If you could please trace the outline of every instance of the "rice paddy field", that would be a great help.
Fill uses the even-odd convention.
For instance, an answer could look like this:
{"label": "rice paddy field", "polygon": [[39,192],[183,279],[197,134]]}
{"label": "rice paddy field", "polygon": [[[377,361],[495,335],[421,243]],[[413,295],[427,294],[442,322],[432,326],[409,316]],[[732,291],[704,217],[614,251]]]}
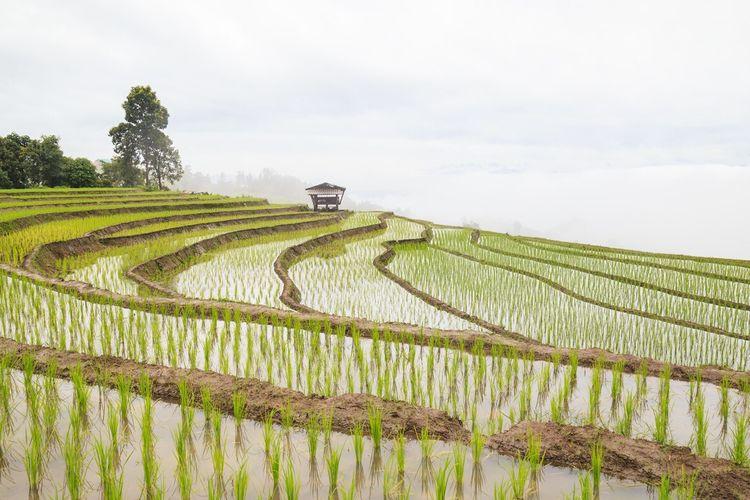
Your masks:
{"label": "rice paddy field", "polygon": [[273,204],[259,198],[125,189],[55,189],[0,191],[0,475],[1,498],[488,498],[749,498],[750,487],[750,262],[619,249],[442,226],[385,212],[313,212],[301,205]]}

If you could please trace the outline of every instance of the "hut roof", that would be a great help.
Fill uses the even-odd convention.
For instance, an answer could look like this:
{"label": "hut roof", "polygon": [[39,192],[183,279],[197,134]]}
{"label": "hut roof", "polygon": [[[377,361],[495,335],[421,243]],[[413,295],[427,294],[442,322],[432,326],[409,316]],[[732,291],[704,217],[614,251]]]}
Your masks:
{"label": "hut roof", "polygon": [[343,187],[332,184],[332,183],[325,182],[308,188],[306,190],[308,193],[313,192],[319,192],[317,193],[323,192],[327,193],[328,192],[342,192],[346,189]]}

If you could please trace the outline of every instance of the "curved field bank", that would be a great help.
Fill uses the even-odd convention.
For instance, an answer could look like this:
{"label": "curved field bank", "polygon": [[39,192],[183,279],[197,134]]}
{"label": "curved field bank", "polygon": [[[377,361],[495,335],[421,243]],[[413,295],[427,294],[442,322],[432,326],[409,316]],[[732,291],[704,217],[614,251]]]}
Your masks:
{"label": "curved field bank", "polygon": [[493,262],[457,251],[434,245],[432,247],[447,254],[486,266],[494,267],[509,272],[525,276],[538,281],[578,301],[587,303],[599,307],[615,311],[688,328],[707,332],[728,337],[744,340],[750,340],[750,335],[726,330],[718,327],[679,318],[667,316],[629,307],[614,304],[596,299],[570,289],[551,279],[539,274],[527,270],[497,262]]}
{"label": "curved field bank", "polygon": [[[585,347],[598,348],[606,346],[612,351],[667,360],[674,364],[695,366],[718,364],[744,370],[748,360],[745,356],[750,346],[747,340],[714,335],[703,331],[674,326],[671,332],[653,320],[624,314],[583,303],[576,303],[573,298],[550,289],[540,281],[459,257],[423,243],[402,244],[405,248],[391,266],[391,271],[419,290],[435,290],[438,299],[458,309],[466,310],[490,322],[507,325],[511,331],[520,331],[544,343],[573,348]],[[419,273],[424,268],[432,269],[430,273]],[[633,339],[623,345],[621,338]],[[636,335],[647,327],[648,331]]]}
{"label": "curved field bank", "polygon": [[603,446],[604,456],[602,473],[658,486],[663,475],[673,478],[673,485],[682,478],[694,475],[698,498],[743,499],[750,491],[750,472],[727,460],[696,456],[686,447],[662,446],[654,442],[641,439],[631,439],[596,427],[560,425],[549,422],[545,423],[525,421],[500,434],[489,436],[487,447],[499,453],[510,455],[523,455],[528,450],[529,434],[541,437],[541,449],[546,463],[584,469],[591,466],[591,447],[598,442]]}
{"label": "curved field bank", "polygon": [[[535,248],[540,248],[566,254],[613,261],[622,263],[639,265],[659,269],[682,272],[688,274],[739,283],[750,284],[750,265],[749,261],[726,259],[717,259],[642,252],[631,250],[608,251],[602,247],[581,244],[557,242],[549,240],[512,236],[518,243]],[[735,276],[730,272],[735,271]]]}
{"label": "curved field bank", "polygon": [[386,220],[392,213],[383,213],[378,216],[379,223],[344,230],[336,233],[321,236],[290,247],[280,254],[274,263],[274,270],[282,282],[283,288],[279,299],[292,310],[307,313],[316,313],[317,311],[302,304],[300,291],[289,275],[289,268],[297,261],[327,245],[340,242],[351,238],[376,232],[387,228]]}
{"label": "curved field bank", "polygon": [[[481,242],[482,233],[475,229],[471,235],[471,242],[477,247],[487,251],[510,257],[528,260],[560,267],[630,285],[649,289],[678,297],[741,310],[750,310],[750,304],[692,292],[685,290],[672,288],[626,275],[609,272],[596,268],[577,264],[575,260],[571,262],[560,259],[564,254],[559,254],[553,257],[556,252],[539,248],[539,253],[548,257],[504,250]],[[745,291],[745,296],[750,299],[750,288]],[[516,241],[510,237],[505,237],[509,240]],[[637,265],[633,268],[643,267]]]}
{"label": "curved field bank", "polygon": [[[228,226],[283,219],[293,217],[309,217],[313,214],[299,211],[290,211],[285,208],[271,208],[232,212],[237,215],[231,219],[204,223],[188,224],[174,228],[128,236],[116,237],[104,237],[100,235],[111,234],[111,227],[144,227],[173,217],[164,217],[128,222],[91,232],[86,236],[63,241],[54,242],[37,247],[24,258],[23,267],[52,276],[56,273],[55,262],[73,256],[105,250],[104,248],[130,245],[170,235],[217,228]],[[173,216],[183,220],[199,219],[206,214],[191,214],[182,216]]]}
{"label": "curved field bank", "polygon": [[192,200],[199,201],[209,201],[223,198],[217,195],[204,195],[196,196],[195,195],[180,195],[153,197],[143,197],[132,199],[123,199],[119,197],[103,198],[99,200],[83,199],[76,201],[49,201],[45,200],[37,201],[0,202],[0,213],[22,209],[35,208],[45,209],[48,208],[71,207],[87,207],[101,205],[118,205],[125,206],[158,202],[163,202],[167,203]]}
{"label": "curved field bank", "polygon": [[[0,220],[0,234],[10,232],[41,223],[83,217],[111,215],[130,212],[158,212],[164,210],[164,205],[149,205],[112,207],[108,208],[43,212],[41,208],[39,213],[24,215],[8,220]],[[173,204],[168,207],[172,211],[183,210],[208,209],[239,207],[244,207],[267,204],[266,200],[253,200],[237,201],[229,199],[227,201],[203,202]]]}
{"label": "curved field bank", "polygon": [[[378,223],[378,230],[341,239],[337,234],[325,239],[309,240],[305,249],[295,245],[298,255],[290,261],[280,254],[280,276],[288,277],[294,287],[289,290],[300,295],[293,307],[351,318],[364,318],[380,322],[400,322],[433,328],[459,330],[477,330],[475,326],[463,318],[436,307],[405,291],[399,285],[381,274],[373,263],[383,251],[383,247],[390,238],[414,238],[425,232],[425,227],[414,221],[382,213],[380,222],[385,222],[385,229]],[[300,285],[302,290],[293,291]]]}
{"label": "curved field bank", "polygon": [[160,199],[168,197],[186,197],[210,194],[208,193],[182,192],[165,191],[161,192],[143,191],[134,191],[119,193],[106,192],[79,193],[61,194],[57,193],[45,195],[28,196],[0,194],[0,202],[25,201],[47,201],[51,200],[55,201],[86,200],[98,200],[106,198],[113,198],[116,194],[118,199]]}
{"label": "curved field bank", "polygon": [[[225,414],[238,413],[233,395],[240,393],[247,403],[240,416],[258,421],[270,416],[304,427],[311,415],[333,411],[333,428],[350,434],[356,425],[369,432],[369,408],[381,409],[383,435],[392,437],[403,431],[412,440],[428,429],[431,437],[468,444],[472,437],[464,422],[476,422],[479,404],[479,425],[487,425],[486,449],[509,456],[526,453],[530,431],[539,438],[547,464],[586,469],[591,465],[591,445],[601,441],[605,453],[603,473],[656,486],[667,475],[677,485],[684,474],[695,474],[698,496],[709,498],[742,498],[750,485],[749,471],[726,460],[694,456],[688,449],[631,438],[632,430],[618,435],[598,427],[581,426],[580,397],[586,392],[573,389],[575,410],[561,420],[575,425],[529,422],[525,418],[547,418],[547,400],[553,413],[556,398],[539,397],[530,413],[520,413],[521,422],[502,433],[503,421],[495,428],[496,384],[506,391],[500,398],[519,398],[509,402],[511,425],[516,421],[515,406],[527,391],[543,391],[554,365],[553,386],[564,390],[571,372],[575,384],[575,365],[588,366],[579,380],[590,380],[592,394],[603,372],[611,376],[612,410],[602,410],[598,398],[595,423],[612,429],[622,410],[615,408],[614,383],[617,373],[639,373],[624,380],[628,398],[641,390],[631,384],[663,372],[661,397],[665,378],[669,406],[669,379],[689,381],[690,402],[687,406],[688,383],[677,385],[672,417],[680,428],[664,442],[687,443],[684,424],[696,412],[692,395],[696,379],[716,385],[703,393],[709,402],[709,411],[714,412],[729,387],[742,388],[745,394],[734,392],[728,398],[723,432],[739,432],[737,427],[747,414],[749,373],[714,367],[670,366],[655,360],[594,349],[567,349],[536,343],[519,334],[462,311],[418,288],[389,268],[400,246],[429,245],[434,232],[425,224],[421,237],[383,242],[383,250],[371,262],[378,272],[422,301],[455,315],[487,323],[491,334],[358,319],[317,312],[301,303],[300,292],[290,276],[290,266],[330,245],[338,245],[356,237],[369,237],[387,228],[389,214],[380,214],[377,221],[357,228],[340,222],[348,213],[316,214],[292,209],[291,213],[305,220],[220,233],[185,247],[184,237],[165,254],[129,268],[128,277],[165,296],[145,297],[117,293],[81,282],[56,278],[51,262],[71,256],[153,240],[246,222],[245,213],[227,215],[233,219],[205,221],[175,213],[160,221],[135,221],[93,231],[86,237],[41,246],[28,256],[25,269],[2,263],[0,269],[11,276],[2,301],[4,338],[0,338],[0,351],[10,355],[14,367],[24,367],[32,355],[37,374],[55,363],[61,376],[70,376],[70,367],[80,365],[87,381],[113,387],[115,376],[128,378],[133,388],[142,372],[152,381],[154,397],[173,403],[180,401],[180,381],[185,380],[195,402],[202,391],[208,391],[215,406]],[[282,297],[296,308],[293,312],[256,304],[186,298],[158,280],[220,247],[262,236],[330,226],[344,229],[291,245],[274,260],[274,270],[283,282]],[[366,372],[356,375],[360,388],[346,386],[335,352],[346,352],[349,346],[357,346],[343,359],[360,367],[377,364],[377,388],[371,386]],[[175,349],[173,335],[178,335],[178,356],[185,356],[184,339],[193,334],[188,350],[204,347],[205,370],[178,368],[196,365],[194,359],[163,357],[161,342],[168,340],[167,350]],[[394,368],[399,382],[408,385],[407,359],[411,359],[412,386],[381,392],[381,367]],[[455,409],[443,396],[453,397],[458,390],[456,374],[463,365],[464,375],[464,404],[472,392],[474,408]],[[303,385],[314,369],[304,358],[314,352],[313,342],[325,343],[327,359],[315,361],[317,387]],[[435,382],[441,402],[414,388],[414,379],[433,384],[429,373],[438,373]],[[637,396],[637,412],[654,410],[654,379],[644,395]],[[30,323],[15,307],[19,296],[27,306],[45,309]],[[278,212],[254,213],[257,222],[283,219],[291,211],[285,207]],[[182,226],[147,229],[147,225],[192,221]],[[328,371],[345,389],[328,390]],[[266,358],[263,334],[273,339],[273,352]],[[713,442],[718,416],[710,424],[711,454],[717,452]],[[486,389],[479,397],[474,389],[485,385],[484,370],[492,370]],[[106,345],[95,346],[94,340],[104,325]],[[438,368],[414,368],[422,362],[428,367],[437,350]],[[247,346],[247,365],[241,365],[240,342]],[[118,231],[145,228],[143,233],[115,236]],[[112,332],[107,325],[114,326],[114,345],[128,345],[109,351]],[[558,363],[568,363],[564,378],[559,377]],[[643,419],[634,435],[641,436],[648,419]],[[520,395],[516,392],[519,372],[523,378]],[[290,357],[283,353],[291,347],[300,350]],[[57,293],[75,296],[86,302],[76,302]],[[275,361],[286,362],[287,375]],[[89,354],[71,353],[68,348],[84,350]],[[261,365],[270,370],[265,382]],[[728,445],[724,437],[715,446]],[[731,456],[723,449],[717,456]],[[161,245],[151,256],[164,251]],[[217,365],[222,374],[211,372]],[[96,355],[118,353],[118,357]]]}
{"label": "curved field bank", "polygon": [[202,256],[190,259],[167,273],[162,273],[161,281],[166,282],[183,297],[223,300],[262,305],[288,310],[288,308],[279,298],[283,285],[274,269],[274,261],[287,248],[325,234],[330,234],[346,229],[367,225],[376,217],[367,213],[351,214],[336,225],[319,228],[297,230],[240,240],[221,246]]}
{"label": "curved field bank", "polygon": [[164,223],[173,223],[183,221],[187,221],[209,217],[224,217],[241,216],[249,214],[263,214],[274,213],[280,211],[302,211],[307,208],[301,205],[280,206],[269,206],[272,208],[265,208],[267,204],[259,204],[255,205],[251,205],[239,210],[220,210],[202,211],[190,213],[155,217],[125,222],[101,228],[90,232],[86,235],[102,238],[126,231],[132,231],[149,226]]}
{"label": "curved field bank", "polygon": [[[208,393],[213,406],[224,414],[237,416],[234,406],[234,394],[242,394],[245,402],[240,417],[260,422],[270,417],[280,424],[285,413],[295,427],[303,427],[316,415],[330,415],[333,430],[350,434],[359,426],[366,435],[370,433],[370,412],[376,408],[382,416],[381,431],[384,437],[393,438],[402,435],[410,439],[419,439],[426,430],[432,439],[470,444],[472,435],[459,420],[437,410],[363,394],[345,394],[333,397],[309,396],[297,391],[283,388],[252,378],[243,378],[195,369],[190,370],[136,362],[112,356],[95,356],[18,343],[10,339],[0,338],[0,352],[9,359],[11,365],[22,370],[25,359],[33,359],[33,371],[44,375],[53,364],[58,377],[69,378],[73,368],[79,369],[86,383],[117,389],[118,379],[130,381],[131,390],[138,392],[144,375],[149,379],[152,397],[161,401],[178,404],[182,400],[180,385],[185,384],[190,402],[197,407],[200,400]],[[586,470],[590,464],[590,450],[595,443],[601,443],[604,450],[603,472],[608,475],[656,486],[664,475],[676,478],[695,473],[698,498],[743,498],[750,487],[750,472],[724,459],[695,456],[685,447],[663,446],[645,440],[628,438],[597,428],[524,421],[503,432],[486,437],[485,447],[494,452],[512,457],[523,456],[527,451],[530,434],[539,439],[545,464]]]}
{"label": "curved field bank", "polygon": [[[656,360],[595,349],[568,349],[533,343],[519,335],[519,339],[468,331],[430,329],[399,323],[380,323],[362,319],[355,320],[306,310],[291,312],[265,306],[179,297],[174,290],[150,278],[150,273],[168,272],[198,254],[192,252],[206,253],[196,245],[192,250],[165,257],[156,264],[147,262],[143,266],[128,272],[128,277],[164,296],[147,298],[119,294],[84,283],[53,278],[35,271],[0,264],[0,269],[11,275],[30,280],[35,283],[97,303],[113,303],[136,310],[149,311],[155,307],[167,314],[176,314],[188,307],[205,319],[224,310],[239,314],[244,320],[254,322],[273,316],[299,320],[303,326],[309,328],[324,322],[335,328],[343,328],[348,336],[354,327],[365,337],[371,337],[374,333],[386,330],[407,336],[417,344],[426,345],[433,341],[446,342],[453,348],[462,348],[470,352],[480,346],[488,354],[494,346],[514,350],[523,355],[531,355],[540,360],[551,361],[558,355],[562,363],[569,363],[572,353],[580,366],[593,366],[599,362],[608,369],[619,363],[625,373],[634,373],[643,368],[650,376],[659,376],[666,364]],[[281,269],[281,277],[284,282],[285,267],[301,256],[329,243],[383,229],[386,217],[385,213],[379,223],[324,236],[294,247],[280,255],[275,264],[275,269]],[[705,383],[720,384],[725,377],[733,387],[740,388],[747,378],[747,373],[713,366],[697,367],[674,365],[671,371],[671,379],[687,381],[700,375]],[[289,304],[304,307],[290,298],[296,288],[289,278],[290,285],[282,296]],[[220,239],[210,244],[213,248],[238,239],[238,235],[220,235]]]}

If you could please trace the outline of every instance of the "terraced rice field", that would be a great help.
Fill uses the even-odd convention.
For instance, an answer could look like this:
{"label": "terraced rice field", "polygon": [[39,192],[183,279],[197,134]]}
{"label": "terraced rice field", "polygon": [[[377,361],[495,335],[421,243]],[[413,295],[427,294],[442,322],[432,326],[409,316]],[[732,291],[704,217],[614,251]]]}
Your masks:
{"label": "terraced rice field", "polygon": [[208,498],[282,497],[289,498],[563,498],[744,498],[750,490],[750,339],[750,262],[637,252],[438,226],[385,213],[311,212],[302,206],[269,204],[265,200],[170,192],[53,189],[0,191],[0,480],[1,497]]}

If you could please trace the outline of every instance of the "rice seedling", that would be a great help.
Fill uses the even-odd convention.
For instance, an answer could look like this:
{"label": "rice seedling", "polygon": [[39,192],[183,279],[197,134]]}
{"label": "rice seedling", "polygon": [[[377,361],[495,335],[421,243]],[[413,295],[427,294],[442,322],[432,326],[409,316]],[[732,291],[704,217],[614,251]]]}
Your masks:
{"label": "rice seedling", "polygon": [[356,464],[360,465],[362,463],[362,459],[364,447],[363,432],[363,427],[361,423],[358,423],[354,425],[352,437],[353,439],[353,447],[355,455],[355,460]]}
{"label": "rice seedling", "polygon": [[270,454],[268,454],[269,465],[274,491],[278,491],[281,469],[281,442],[279,438],[275,438],[271,445]]}
{"label": "rice seedling", "polygon": [[293,463],[289,461],[285,470],[283,478],[284,482],[284,489],[286,500],[297,500],[299,497],[299,493],[301,485],[296,475]]}
{"label": "rice seedling", "polygon": [[325,458],[327,469],[329,484],[329,488],[332,495],[338,490],[338,483],[340,463],[342,450],[331,448]]}
{"label": "rice seedling", "polygon": [[330,445],[331,436],[333,425],[333,417],[332,413],[326,413],[321,416],[321,425],[325,444],[328,446]]}
{"label": "rice seedling", "polygon": [[509,493],[510,489],[507,482],[503,482],[495,485],[493,489],[493,500],[510,500]]}
{"label": "rice seedling", "polygon": [[[123,492],[124,478],[121,472],[118,472],[115,457],[117,453],[111,446],[107,447],[102,440],[96,439],[94,443],[95,460],[97,465],[103,498],[109,500],[118,500],[123,498]],[[153,496],[148,498],[155,498]]]}
{"label": "rice seedling", "polygon": [[466,456],[466,450],[464,446],[460,444],[455,444],[452,449],[453,467],[457,492],[462,490],[464,476]]}
{"label": "rice seedling", "polygon": [[340,496],[341,500],[355,500],[357,491],[357,484],[354,478],[350,483],[349,487],[345,489],[341,488]]}
{"label": "rice seedling", "polygon": [[143,476],[143,492],[149,498],[154,498],[162,495],[162,491],[159,484],[159,464],[155,454],[155,437],[153,429],[153,405],[151,397],[151,383],[149,378],[144,374],[139,379],[140,392],[143,397],[143,409],[141,419],[141,457]]}
{"label": "rice seedling", "polygon": [[659,500],[669,500],[671,491],[670,480],[669,476],[665,474],[661,476],[659,488],[658,492],[658,496]]}
{"label": "rice seedling", "polygon": [[697,498],[697,486],[696,482],[698,473],[696,472],[689,474],[683,470],[675,488],[677,497],[681,500],[692,500]]}
{"label": "rice seedling", "polygon": [[707,442],[708,424],[705,406],[705,399],[702,390],[697,389],[693,404],[694,432],[693,441],[695,453],[700,456],[706,456],[707,450]]}
{"label": "rice seedling", "polygon": [[527,461],[519,460],[516,467],[512,468],[510,472],[510,476],[509,480],[510,484],[510,490],[514,499],[517,500],[522,500],[525,496],[527,484],[531,472],[531,468]]}
{"label": "rice seedling", "polygon": [[436,500],[445,500],[447,493],[448,485],[452,468],[452,464],[450,460],[446,459],[441,467],[439,467],[435,473],[434,479],[435,483],[435,496]]}
{"label": "rice seedling", "polygon": [[433,451],[435,444],[435,440],[430,439],[428,427],[423,427],[420,433],[419,438],[419,444],[423,461],[430,461],[432,457]]}
{"label": "rice seedling", "polygon": [[671,368],[666,364],[660,375],[660,386],[658,408],[655,417],[653,436],[654,441],[660,444],[666,444],[668,438],[669,426],[670,390],[670,374]]}
{"label": "rice seedling", "polygon": [[726,376],[722,380],[720,387],[720,400],[719,413],[725,426],[728,420],[729,416],[729,399],[728,395],[729,391],[729,380]]}
{"label": "rice seedling", "polygon": [[236,392],[232,394],[232,398],[233,414],[236,422],[239,423],[243,419],[245,411],[246,402],[247,398],[245,394],[241,392]]}
{"label": "rice seedling", "polygon": [[243,462],[241,466],[237,470],[234,476],[233,483],[233,488],[234,498],[238,500],[243,500],[248,497],[249,475],[248,475],[246,463]]}
{"label": "rice seedling", "polygon": [[371,405],[368,408],[368,417],[370,434],[376,449],[380,449],[382,436],[382,413],[380,409]]}
{"label": "rice seedling", "polygon": [[395,457],[398,475],[403,475],[405,470],[406,450],[406,439],[403,433],[401,431],[396,437],[393,442],[393,454]]}
{"label": "rice seedling", "polygon": [[76,365],[70,369],[70,379],[73,384],[73,390],[76,410],[85,423],[87,419],[90,397],[90,390],[83,377],[82,369],[80,365]]}
{"label": "rice seedling", "polygon": [[616,422],[615,431],[623,436],[630,437],[632,433],[633,425],[633,421],[635,413],[635,402],[637,395],[633,393],[629,393],[626,397],[625,402],[623,406],[621,418]]}
{"label": "rice seedling", "polygon": [[594,425],[599,415],[599,408],[602,385],[602,369],[601,362],[598,360],[593,369],[592,374],[590,390],[589,392],[588,413],[587,423],[590,425]]}
{"label": "rice seedling", "polygon": [[478,426],[473,426],[470,444],[472,457],[475,464],[481,461],[485,438],[481,432]]}
{"label": "rice seedling", "polygon": [[528,465],[532,473],[536,473],[541,467],[544,459],[544,455],[542,451],[541,437],[531,432],[530,432],[527,438],[527,449],[524,460]]}
{"label": "rice seedling", "polygon": [[189,499],[191,496],[193,481],[190,456],[188,448],[188,437],[191,431],[189,427],[187,427],[184,422],[173,432],[173,440],[175,444],[176,472],[175,470],[181,500]]}
{"label": "rice seedling", "polygon": [[320,430],[320,418],[318,414],[311,414],[306,425],[306,434],[308,446],[308,451],[311,461],[314,461],[317,454]]}
{"label": "rice seedling", "polygon": [[65,480],[66,490],[69,496],[73,500],[77,500],[83,497],[83,492],[85,484],[84,479],[84,469],[82,444],[75,428],[71,426],[66,435],[62,450],[65,466]]}
{"label": "rice seedling", "polygon": [[580,493],[578,497],[582,500],[590,500],[594,498],[594,490],[592,486],[592,481],[590,473],[582,473],[578,475],[578,486],[580,489]]}
{"label": "rice seedling", "polygon": [[732,443],[730,455],[732,461],[736,464],[742,467],[746,467],[750,465],[750,449],[747,443],[747,435],[748,418],[746,415],[737,413],[735,417],[734,427],[732,435]]}
{"label": "rice seedling", "polygon": [[596,496],[600,490],[601,478],[601,474],[604,455],[604,448],[601,441],[597,441],[592,445],[591,454],[591,467],[590,472],[593,485],[593,490]]}
{"label": "rice seedling", "polygon": [[275,433],[273,427],[273,419],[274,413],[272,410],[266,417],[263,422],[263,434],[264,450],[267,456],[270,454],[272,446],[275,440]]}
{"label": "rice seedling", "polygon": [[25,451],[23,459],[24,467],[26,471],[30,494],[37,494],[43,477],[45,446],[43,435],[43,430],[39,424],[32,420],[27,437]]}

